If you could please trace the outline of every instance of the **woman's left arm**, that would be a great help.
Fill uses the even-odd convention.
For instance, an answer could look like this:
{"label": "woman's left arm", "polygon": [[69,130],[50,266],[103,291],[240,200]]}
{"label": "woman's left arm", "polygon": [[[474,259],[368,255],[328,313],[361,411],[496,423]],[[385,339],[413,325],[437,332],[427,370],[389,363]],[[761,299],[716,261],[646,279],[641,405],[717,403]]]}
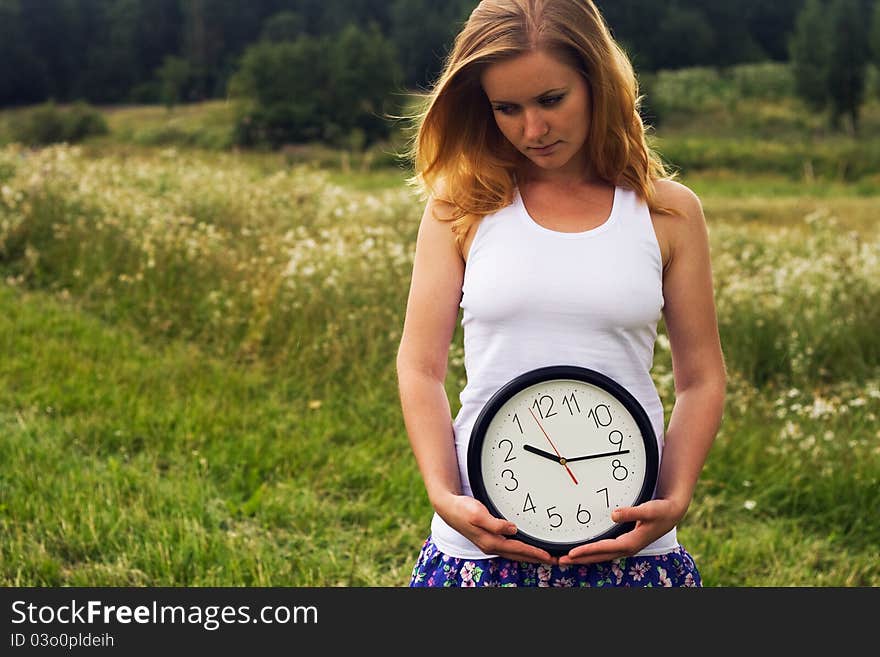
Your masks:
{"label": "woman's left arm", "polygon": [[690,504],[696,484],[720,425],[723,412],[726,383],[726,373],[719,335],[713,289],[708,232],[700,201],[692,191],[678,183],[666,181],[657,184],[659,204],[680,209],[681,216],[667,215],[661,218],[669,250],[663,277],[664,317],[671,350],[675,390],[675,402],[665,434],[665,441],[655,499],[635,507],[621,507],[611,515],[616,522],[636,522],[635,528],[617,538],[601,541],[576,548],[560,559],[560,564],[589,563],[633,555],[672,529],[684,516]]}

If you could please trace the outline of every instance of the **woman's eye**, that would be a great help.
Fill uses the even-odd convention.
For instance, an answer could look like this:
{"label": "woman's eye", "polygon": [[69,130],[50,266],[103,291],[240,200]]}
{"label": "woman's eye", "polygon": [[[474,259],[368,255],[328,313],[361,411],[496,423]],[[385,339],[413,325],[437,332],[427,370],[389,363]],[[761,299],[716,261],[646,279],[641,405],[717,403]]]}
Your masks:
{"label": "woman's eye", "polygon": [[509,106],[497,106],[493,109],[503,114],[510,114],[512,110]]}
{"label": "woman's eye", "polygon": [[563,95],[555,96],[545,98],[541,100],[541,103],[546,106],[547,105],[554,105],[563,99]]}

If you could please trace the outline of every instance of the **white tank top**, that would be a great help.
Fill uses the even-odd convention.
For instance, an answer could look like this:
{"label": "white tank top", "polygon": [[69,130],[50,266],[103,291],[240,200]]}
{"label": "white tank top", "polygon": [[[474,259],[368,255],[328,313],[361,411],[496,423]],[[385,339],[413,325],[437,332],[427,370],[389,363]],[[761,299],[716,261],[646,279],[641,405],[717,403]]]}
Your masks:
{"label": "white tank top", "polygon": [[[461,407],[453,423],[456,451],[464,494],[472,495],[467,472],[467,449],[472,427],[482,407],[497,390],[513,378],[529,370],[550,365],[575,365],[590,368],[610,376],[630,391],[644,407],[652,423],[662,457],[664,429],[664,410],[650,374],[657,327],[664,301],[662,291],[662,258],[647,205],[633,191],[619,186],[615,188],[611,213],[605,222],[592,230],[568,234],[544,228],[531,218],[517,190],[511,204],[483,218],[471,243],[464,275],[461,304],[467,384],[460,394]],[[478,559],[494,556],[485,554],[435,513],[431,525],[432,537],[439,550],[455,558]],[[638,553],[646,555],[661,554],[678,547],[675,528]]]}

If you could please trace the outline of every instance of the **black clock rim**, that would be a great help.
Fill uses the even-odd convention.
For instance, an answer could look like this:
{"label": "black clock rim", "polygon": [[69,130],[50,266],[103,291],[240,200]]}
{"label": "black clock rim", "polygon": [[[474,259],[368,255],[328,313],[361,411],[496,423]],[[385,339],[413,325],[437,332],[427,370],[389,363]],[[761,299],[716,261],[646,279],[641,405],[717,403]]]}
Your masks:
{"label": "black clock rim", "polygon": [[[467,467],[470,484],[474,497],[484,504],[492,515],[498,518],[505,518],[490,499],[481,474],[480,466],[481,450],[490,421],[508,399],[528,387],[553,379],[566,379],[580,381],[600,387],[620,401],[633,417],[640,432],[645,447],[647,466],[643,485],[633,505],[637,505],[652,499],[657,480],[659,467],[659,453],[656,435],[648,415],[638,400],[625,388],[612,378],[594,369],[570,365],[553,365],[530,370],[515,377],[494,393],[481,410],[473,426],[467,452]],[[604,533],[586,541],[570,542],[549,542],[530,535],[520,530],[512,537],[541,549],[555,556],[566,554],[574,547],[620,536],[634,528],[635,522],[617,524]]]}

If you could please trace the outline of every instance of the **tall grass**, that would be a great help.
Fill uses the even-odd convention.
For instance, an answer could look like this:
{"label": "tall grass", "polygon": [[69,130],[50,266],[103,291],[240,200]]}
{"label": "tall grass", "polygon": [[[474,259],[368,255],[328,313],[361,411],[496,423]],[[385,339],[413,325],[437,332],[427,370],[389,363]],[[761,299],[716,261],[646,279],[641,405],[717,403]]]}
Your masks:
{"label": "tall grass", "polygon": [[[0,266],[6,285],[0,297],[2,428],[0,582],[11,584],[117,584],[402,585],[429,524],[430,510],[406,440],[397,402],[394,366],[421,203],[401,186],[346,188],[310,166],[272,168],[237,155],[168,150],[90,156],[82,149],[62,146],[32,151],[13,146],[0,150]],[[766,214],[748,223],[709,214],[720,329],[732,380],[725,422],[680,535],[701,563],[708,584],[880,584],[878,503],[880,499],[880,352],[876,346],[880,285],[878,234],[846,229],[827,212],[812,212],[781,226]],[[661,329],[653,375],[669,412],[673,383],[668,344]],[[448,389],[454,412],[464,376],[459,332],[451,351]]]}

